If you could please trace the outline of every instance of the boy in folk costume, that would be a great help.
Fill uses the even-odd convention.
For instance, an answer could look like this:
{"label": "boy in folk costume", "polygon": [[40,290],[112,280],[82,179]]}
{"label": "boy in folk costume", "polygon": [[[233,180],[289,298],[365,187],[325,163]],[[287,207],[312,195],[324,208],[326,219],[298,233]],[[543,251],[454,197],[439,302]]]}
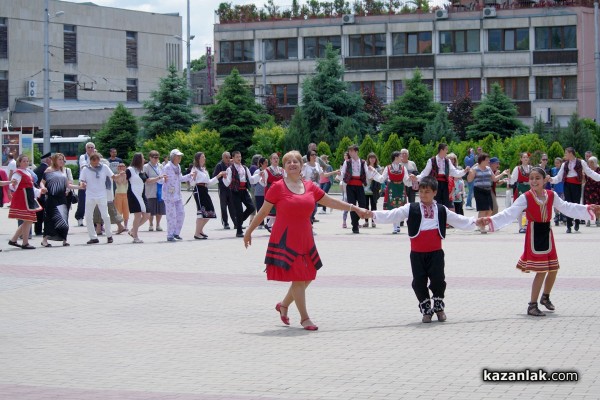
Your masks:
{"label": "boy in folk costume", "polygon": [[[419,182],[419,202],[410,203],[394,210],[382,211],[371,211],[366,215],[372,217],[377,223],[396,223],[407,218],[408,233],[411,241],[411,249],[410,258],[413,277],[412,286],[419,302],[419,308],[423,316],[421,322],[430,323],[434,312],[441,323],[446,320],[444,299],[446,286],[444,269],[445,263],[442,242],[446,234],[446,223],[463,230],[472,231],[475,226],[475,217],[469,218],[456,214],[434,200],[438,187],[438,182],[436,178],[427,175]],[[429,288],[433,295],[432,299],[430,295]]]}
{"label": "boy in folk costume", "polygon": [[526,273],[532,272],[536,274],[532,286],[530,301],[528,305],[527,314],[533,316],[546,316],[538,307],[538,299],[543,284],[543,290],[540,304],[552,311],[556,309],[550,300],[550,293],[555,282],[559,266],[551,225],[553,207],[562,213],[572,218],[594,220],[594,214],[600,210],[600,205],[589,205],[585,206],[564,201],[554,192],[544,188],[547,178],[545,170],[539,167],[532,167],[529,175],[530,189],[518,197],[514,203],[497,215],[490,217],[482,217],[477,221],[479,225],[489,225],[491,232],[498,230],[512,223],[515,217],[525,211],[527,216],[527,226],[523,253],[515,267]]}

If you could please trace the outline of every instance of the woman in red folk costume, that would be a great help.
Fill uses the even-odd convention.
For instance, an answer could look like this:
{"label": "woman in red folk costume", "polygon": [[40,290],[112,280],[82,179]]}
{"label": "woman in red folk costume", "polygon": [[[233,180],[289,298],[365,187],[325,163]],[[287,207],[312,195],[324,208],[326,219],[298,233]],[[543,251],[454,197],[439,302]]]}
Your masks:
{"label": "woman in red folk costume", "polygon": [[[531,166],[529,164],[529,154],[526,152],[522,153],[520,158],[519,165],[515,166],[512,172],[510,181],[513,186],[513,202],[520,196],[529,190],[529,174],[531,170]],[[526,229],[523,224],[522,215],[518,216],[519,229],[519,233],[525,233]]]}
{"label": "woman in red folk costume", "polygon": [[543,293],[539,303],[549,310],[555,310],[549,296],[555,282],[559,266],[554,239],[551,227],[553,207],[563,214],[575,218],[588,220],[593,219],[596,212],[600,211],[600,205],[581,205],[564,201],[553,191],[545,189],[546,173],[541,167],[532,167],[530,174],[530,190],[519,196],[511,206],[495,216],[480,218],[477,222],[480,226],[489,225],[491,232],[511,224],[515,217],[519,216],[523,211],[527,214],[528,225],[525,237],[524,251],[519,260],[516,267],[526,273],[532,272],[536,274],[532,286],[531,297],[526,314],[533,316],[546,316],[540,309],[537,302],[543,285]]}
{"label": "woman in red folk costume", "polygon": [[[36,199],[41,194],[45,194],[47,190],[42,184],[41,190],[34,187],[33,173],[27,169],[30,161],[26,155],[22,154],[17,158],[17,168],[11,178],[10,190],[13,191],[11,206],[7,217],[23,221],[13,236],[8,242],[9,245],[26,249],[36,249],[28,243],[28,239],[31,226],[37,219],[36,213],[42,210],[42,208]],[[22,237],[22,245],[18,245],[17,241],[20,236]]]}
{"label": "woman in red folk costume", "polygon": [[[384,195],[384,201],[383,206],[384,210],[392,210],[402,206],[407,203],[405,187],[412,187],[412,181],[406,168],[401,163],[401,155],[400,151],[394,151],[391,155],[391,164],[384,168],[382,175],[381,183],[386,183],[386,187]],[[400,233],[400,223],[394,224],[392,233],[396,234]]]}
{"label": "woman in red folk costume", "polygon": [[[267,178],[267,182],[266,186],[264,190],[265,194],[265,199],[269,189],[274,183],[283,179],[285,173],[282,167],[279,166],[279,157],[278,153],[273,153],[270,158],[270,166],[266,170]],[[276,218],[276,208],[273,206],[268,216],[267,223],[264,227],[270,232]]]}
{"label": "woman in red folk costume", "polygon": [[291,151],[284,155],[283,163],[286,176],[281,180],[273,184],[265,196],[264,204],[248,227],[244,236],[244,244],[247,248],[252,242],[251,234],[268,214],[273,206],[277,206],[277,218],[270,236],[265,261],[268,280],[291,282],[291,286],[283,299],[275,308],[279,313],[283,323],[289,326],[288,308],[292,302],[295,302],[301,317],[301,324],[305,330],[313,331],[318,329],[308,315],[306,304],[306,288],[316,278],[316,274],[322,263],[314,241],[310,219],[316,202],[323,206],[340,210],[356,211],[363,219],[367,211],[329,196],[311,181],[304,181],[301,175],[302,157],[298,151]]}
{"label": "woman in red folk costume", "polygon": [[[587,179],[584,189],[584,200],[585,204],[600,204],[600,182],[596,181],[592,179]],[[600,167],[598,164],[598,160],[594,155],[588,159],[587,163],[592,170],[600,174]],[[596,226],[600,226],[600,220],[596,219]],[[589,220],[585,226],[590,226]]]}

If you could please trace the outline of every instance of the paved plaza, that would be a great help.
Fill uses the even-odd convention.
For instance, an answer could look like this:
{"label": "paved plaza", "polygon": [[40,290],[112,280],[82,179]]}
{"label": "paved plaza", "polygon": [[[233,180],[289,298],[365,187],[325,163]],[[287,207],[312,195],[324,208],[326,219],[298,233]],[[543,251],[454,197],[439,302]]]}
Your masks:
{"label": "paved plaza", "polygon": [[[41,248],[39,236],[31,240],[36,250],[26,251],[6,245],[16,226],[5,207],[0,209],[0,345],[0,400],[100,400],[131,399],[135,400],[366,399],[514,399],[599,399],[600,391],[600,228],[583,226],[578,234],[566,234],[563,226],[554,229],[561,266],[552,299],[558,310],[543,319],[525,316],[533,276],[514,269],[525,239],[516,224],[489,235],[451,229],[445,242],[447,283],[446,300],[447,323],[422,324],[411,284],[408,238],[404,227],[400,235],[392,235],[390,224],[361,230],[360,236],[341,228],[341,211],[317,215],[316,241],[324,266],[308,292],[308,312],[320,331],[302,331],[297,310],[290,306],[291,327],[283,326],[274,307],[287,290],[287,284],[266,281],[263,262],[268,236],[265,230],[256,230],[252,247],[246,250],[234,230],[224,230],[216,219],[207,224],[208,241],[194,240],[195,203],[187,203],[182,242],[167,242],[165,232],[147,232],[147,224],[139,233],[145,244],[132,244],[129,235],[115,236],[115,244],[86,245],[87,228],[72,227],[69,237],[70,247]],[[484,369],[499,371],[515,370],[578,371],[579,382],[483,382]]]}

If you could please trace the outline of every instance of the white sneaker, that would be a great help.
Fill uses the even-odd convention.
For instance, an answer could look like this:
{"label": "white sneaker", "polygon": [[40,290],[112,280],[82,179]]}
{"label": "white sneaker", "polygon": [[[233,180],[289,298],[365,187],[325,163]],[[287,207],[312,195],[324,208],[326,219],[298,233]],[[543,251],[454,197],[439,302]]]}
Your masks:
{"label": "white sneaker", "polygon": [[326,211],[325,211],[321,209],[318,213],[321,214],[326,214]]}
{"label": "white sneaker", "polygon": [[154,232],[154,227],[151,225],[150,224],[148,231],[152,232],[153,230]]}
{"label": "white sneaker", "polygon": [[77,222],[78,220],[78,225],[79,227],[83,227],[84,226],[83,219],[78,219]]}
{"label": "white sneaker", "polygon": [[475,209],[471,206],[468,206],[464,208],[467,210],[471,210]]}

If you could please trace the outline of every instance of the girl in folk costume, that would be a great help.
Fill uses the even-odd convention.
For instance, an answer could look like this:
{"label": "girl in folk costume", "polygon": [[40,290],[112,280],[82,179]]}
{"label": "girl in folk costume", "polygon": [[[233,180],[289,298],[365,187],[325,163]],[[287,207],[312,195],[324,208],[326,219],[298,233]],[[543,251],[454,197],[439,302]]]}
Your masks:
{"label": "girl in folk costume", "polygon": [[[16,160],[17,168],[12,175],[11,179],[10,190],[13,191],[12,200],[9,212],[8,217],[12,219],[22,220],[23,222],[18,228],[12,238],[8,242],[9,245],[26,249],[36,249],[28,243],[28,239],[31,226],[37,219],[36,213],[42,209],[36,198],[47,192],[46,188],[41,184],[41,189],[34,188],[34,180],[31,171],[27,169],[30,161],[26,155],[22,154]],[[17,241],[20,236],[22,237],[22,245],[18,245]]]}
{"label": "girl in folk costume", "polygon": [[197,208],[197,215],[194,239],[201,240],[209,238],[203,231],[204,226],[208,223],[209,219],[215,219],[216,215],[214,206],[208,192],[208,187],[218,183],[218,179],[226,176],[227,172],[222,171],[211,179],[208,172],[205,167],[206,158],[204,152],[197,152],[194,157],[193,170],[195,177],[191,182],[194,186],[194,193],[193,193]]}
{"label": "girl in folk costume", "polygon": [[[585,204],[600,204],[600,182],[590,179],[586,181],[584,189],[584,196]],[[587,161],[590,168],[595,172],[600,174],[600,166],[598,166],[598,160],[595,156],[591,156]],[[596,226],[600,226],[600,221],[596,219]],[[586,226],[590,226],[589,220],[586,224]]]}
{"label": "girl in folk costume", "polygon": [[[513,186],[513,202],[520,196],[529,190],[529,175],[531,170],[531,166],[529,164],[529,154],[525,152],[521,154],[520,161],[519,165],[515,166],[512,172],[510,181]],[[525,233],[526,229],[523,223],[522,215],[518,215],[519,233]]]}
{"label": "girl in folk costume", "polygon": [[536,273],[532,286],[531,297],[527,311],[527,315],[540,316],[546,315],[538,307],[538,298],[543,284],[544,288],[540,303],[550,310],[555,309],[549,297],[554,284],[559,266],[551,225],[552,217],[552,208],[554,207],[562,213],[573,218],[584,219],[593,219],[596,212],[600,211],[600,205],[582,205],[564,201],[553,191],[544,189],[546,178],[546,172],[541,167],[532,167],[530,174],[530,190],[519,196],[511,206],[495,216],[481,218],[477,221],[480,226],[489,224],[491,233],[512,223],[516,217],[525,211],[527,216],[528,224],[525,237],[524,251],[519,260],[516,267],[524,272],[532,272]]}
{"label": "girl in folk costume", "polygon": [[[270,158],[270,166],[266,169],[267,179],[267,183],[265,189],[265,198],[269,189],[273,184],[280,180],[284,178],[285,172],[283,168],[279,166],[279,156],[277,153],[273,153]],[[276,218],[276,208],[277,207],[273,206],[268,216],[267,221],[265,228],[270,232]]]}
{"label": "girl in folk costume", "polygon": [[[407,203],[405,185],[412,187],[412,181],[406,168],[401,163],[401,155],[400,151],[394,151],[391,155],[391,164],[384,168],[381,178],[381,183],[387,182],[384,194],[383,210],[392,210],[401,207]],[[400,223],[393,223],[393,234],[398,234],[400,231]]]}
{"label": "girl in folk costume", "polygon": [[[365,194],[366,198],[366,208],[373,211],[377,210],[377,202],[380,196],[381,187],[381,183],[371,178],[372,179],[367,179],[367,183],[364,187]],[[382,173],[383,169],[379,164],[377,156],[375,153],[372,152],[367,155],[367,164],[368,168],[376,170],[379,174]],[[365,223],[363,225],[364,229],[368,227],[368,219],[365,219]],[[375,228],[376,224],[372,221],[372,227]]]}

